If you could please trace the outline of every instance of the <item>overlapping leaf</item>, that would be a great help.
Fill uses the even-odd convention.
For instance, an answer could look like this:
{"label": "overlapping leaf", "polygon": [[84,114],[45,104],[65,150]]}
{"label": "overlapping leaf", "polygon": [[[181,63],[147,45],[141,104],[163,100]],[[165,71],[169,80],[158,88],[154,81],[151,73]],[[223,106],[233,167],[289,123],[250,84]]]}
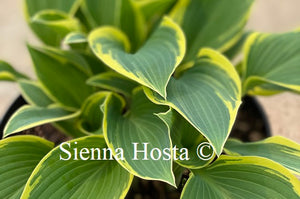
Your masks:
{"label": "overlapping leaf", "polygon": [[17,81],[19,79],[26,79],[28,78],[24,75],[18,72],[9,64],[1,60],[0,61],[0,81]]}
{"label": "overlapping leaf", "polygon": [[51,10],[45,10],[39,12],[35,15],[34,15],[30,21],[30,25],[33,30],[35,33],[45,44],[53,46],[60,46],[61,42],[66,35],[70,32],[75,31],[79,31],[81,30],[80,23],[78,20],[72,17],[65,13]]}
{"label": "overlapping leaf", "polygon": [[243,143],[237,140],[230,139],[226,143],[225,147],[225,151],[233,155],[239,154],[245,156],[258,156],[267,158],[279,163],[292,171],[300,175],[300,145],[290,140],[279,136],[268,138],[262,141],[247,143]]}
{"label": "overlapping leaf", "polygon": [[31,49],[37,50],[35,51],[40,51],[40,53],[43,53],[47,55],[64,63],[67,62],[71,62],[74,67],[78,68],[82,72],[87,75],[89,76],[92,75],[92,71],[90,61],[87,57],[87,53],[79,52],[72,50],[62,50],[58,48],[49,47],[43,46],[45,47],[41,47],[33,46],[29,45],[28,47],[30,52]]}
{"label": "overlapping leaf", "polygon": [[241,50],[246,42],[248,37],[249,37],[253,31],[247,31],[245,32],[244,32],[238,41],[230,48],[224,52],[224,54],[228,59],[232,60],[238,56],[241,52]]}
{"label": "overlapping leaf", "polygon": [[89,47],[87,41],[87,37],[84,33],[80,32],[72,32],[68,34],[67,34],[63,40],[62,44],[67,45],[74,51],[81,53],[81,55],[86,54],[92,55],[89,52]]}
{"label": "overlapping leaf", "polygon": [[158,92],[161,96],[166,97],[166,86],[172,74],[184,56],[185,50],[185,41],[183,33],[179,27],[169,18],[165,17],[159,26],[144,45],[143,47],[139,49],[136,53],[130,55],[130,45],[126,35],[125,35],[117,29],[110,27],[104,27],[97,29],[90,34],[89,41],[90,46],[94,52],[103,62],[116,71],[129,78]]}
{"label": "overlapping leaf", "polygon": [[41,84],[48,96],[56,102],[66,107],[69,107],[73,109],[79,108],[86,98],[93,92],[93,88],[85,84],[89,76],[89,67],[79,55],[70,52],[53,49],[40,48],[28,46],[33,61],[36,74]]}
{"label": "overlapping leaf", "polygon": [[25,0],[24,2],[26,19],[28,23],[34,32],[45,44],[53,46],[59,46],[64,36],[70,32],[81,29],[80,24],[78,20],[72,17],[76,11],[79,7],[81,0],[66,0],[62,1],[58,0],[50,0],[52,1],[44,0]]}
{"label": "overlapping leaf", "polygon": [[[125,103],[121,97],[115,94],[111,94],[106,100],[104,104],[104,109],[103,132],[108,145],[114,152],[120,164],[133,174],[144,179],[159,180],[166,182],[172,185],[175,185],[172,169],[172,161],[171,152],[172,144],[170,139],[169,130],[166,124],[156,116],[153,114],[166,111],[166,107],[156,105],[150,102],[146,97],[141,88],[137,88],[133,92],[132,102],[124,115]],[[119,153],[118,148],[122,148],[124,152],[123,159]],[[168,152],[171,156],[165,155],[164,151]],[[154,152],[150,152],[155,148]]]}
{"label": "overlapping leaf", "polygon": [[141,13],[135,4],[133,4],[131,0],[85,0],[82,4],[82,10],[89,24],[92,28],[96,28],[100,26],[108,25],[116,27],[120,29],[127,35],[129,39],[132,44],[133,49],[136,49],[143,41],[145,39],[146,33],[144,26],[144,22],[143,17]]}
{"label": "overlapping leaf", "polygon": [[64,39],[64,44],[75,44],[88,42],[87,41],[86,35],[80,32],[72,32],[67,35],[66,36]]}
{"label": "overlapping leaf", "polygon": [[175,4],[176,0],[135,0],[134,3],[138,6],[146,21],[150,27],[158,20],[168,11],[169,11],[171,7]]}
{"label": "overlapping leaf", "polygon": [[50,142],[36,136],[15,136],[1,140],[0,141],[0,180],[0,198],[9,198],[14,199],[20,198],[21,194],[23,190],[27,180],[38,163],[54,146],[54,144]]}
{"label": "overlapping leaf", "polygon": [[79,118],[79,126],[81,130],[85,133],[89,134],[90,133],[98,134],[102,134],[102,126],[103,114],[101,110],[100,111],[100,107],[104,102],[105,98],[110,94],[110,92],[106,92],[102,91],[103,92],[98,92],[90,96],[83,104],[81,110],[81,114]]}
{"label": "overlapping leaf", "polygon": [[183,167],[177,164],[175,163],[177,162],[173,162],[173,171],[175,178],[176,185],[179,187],[179,186],[183,185],[182,182],[183,184],[182,179],[183,173],[186,169]]}
{"label": "overlapping leaf", "polygon": [[56,10],[64,12],[70,14],[74,14],[78,7],[81,1],[82,0],[62,0],[64,1],[58,0],[54,0],[48,1],[50,0],[25,0],[24,7],[25,5],[25,13],[27,17],[32,17],[37,13],[43,10]]}
{"label": "overlapping leaf", "polygon": [[149,89],[145,88],[145,91],[150,100],[156,103],[168,105],[176,110],[200,132],[207,138],[214,148],[217,155],[221,154],[222,150],[236,117],[237,111],[241,102],[241,96],[240,79],[235,69],[227,59],[217,52],[209,49],[203,49],[200,52],[196,60],[182,67],[181,71],[182,75],[177,78],[171,78],[167,88],[167,98],[165,100],[157,94]]}
{"label": "overlapping leaf", "polygon": [[253,0],[200,0],[179,0],[173,9],[170,14],[173,19],[180,24],[187,38],[187,54],[184,60],[188,61],[193,60],[201,47],[209,47],[223,51],[227,50],[229,48],[238,40],[242,33],[242,29],[246,23]]}
{"label": "overlapping leaf", "polygon": [[79,112],[74,113],[72,112],[67,111],[59,107],[52,107],[46,108],[42,107],[38,107],[27,105],[25,105],[22,107],[12,115],[5,127],[3,136],[5,137],[12,134],[37,126],[48,123],[64,120],[70,119],[75,117],[78,116]]}
{"label": "overlapping leaf", "polygon": [[20,87],[22,95],[26,100],[29,104],[37,106],[46,107],[54,103],[47,95],[43,90],[41,86],[36,82],[29,80],[19,80],[18,83]]}
{"label": "overlapping leaf", "polygon": [[290,199],[298,199],[300,196],[300,181],[282,166],[268,159],[257,157],[231,157],[223,156],[208,167],[201,169],[192,171],[192,174],[189,179],[184,188],[181,198],[184,199],[198,198],[215,199],[217,198],[222,199],[232,198],[230,199],[251,198],[267,198]]}
{"label": "overlapping leaf", "polygon": [[281,34],[268,34],[254,33],[250,36],[245,45],[245,58],[242,69],[243,81],[243,93],[258,94],[270,94],[288,90],[300,92],[300,77],[299,79],[300,69],[299,65],[300,59],[300,31],[297,32],[293,32]]}
{"label": "overlapping leaf", "polygon": [[77,138],[89,135],[87,133],[87,132],[81,130],[79,126],[78,128],[79,115],[73,118],[60,121],[51,124],[58,129],[63,133],[74,138]]}
{"label": "overlapping leaf", "polygon": [[[200,156],[198,146],[202,143],[208,142],[194,127],[179,114],[170,108],[169,112],[157,114],[169,126],[172,143],[178,149],[176,152],[176,157],[175,161],[180,165],[186,168],[195,169],[203,167],[210,163],[214,159],[215,155],[214,151],[211,146],[207,146],[202,149],[200,149],[203,156],[204,157]],[[185,151],[189,154],[186,156]]]}
{"label": "overlapping leaf", "polygon": [[126,96],[130,96],[131,95],[134,88],[138,86],[139,85],[135,82],[115,72],[111,71],[103,73],[102,73],[98,75],[94,76],[89,79],[88,78],[87,84],[105,89],[106,89],[120,93]]}
{"label": "overlapping leaf", "polygon": [[[89,136],[70,141],[66,144],[57,147],[46,155],[34,170],[27,183],[21,197],[22,199],[41,198],[49,198],[50,195],[53,198],[97,198],[101,199],[114,198],[124,198],[130,186],[133,177],[114,160],[109,160],[109,155],[105,161],[102,149],[106,149],[105,141],[102,136]],[[76,157],[75,153],[75,149],[77,149],[78,153]],[[84,153],[80,153],[83,149]]]}
{"label": "overlapping leaf", "polygon": [[80,54],[85,60],[87,62],[92,73],[94,75],[105,72],[111,69],[109,68],[100,60],[93,54],[91,53],[81,52]]}

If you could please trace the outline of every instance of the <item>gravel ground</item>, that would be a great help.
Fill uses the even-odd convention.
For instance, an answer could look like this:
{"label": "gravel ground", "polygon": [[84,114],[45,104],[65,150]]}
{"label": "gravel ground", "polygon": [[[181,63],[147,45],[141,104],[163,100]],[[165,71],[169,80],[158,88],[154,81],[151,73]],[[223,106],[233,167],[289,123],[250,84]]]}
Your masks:
{"label": "gravel ground", "polygon": [[[24,21],[22,13],[22,1],[18,0],[9,1],[0,0],[0,59],[6,60],[13,65],[19,70],[33,77],[33,72],[30,66],[31,64],[25,45],[27,41],[32,44],[37,44],[39,43],[32,35],[25,22]],[[300,27],[300,11],[299,13],[300,4],[300,0],[256,0],[247,28],[265,32],[283,32],[295,29],[296,27]],[[270,97],[258,97],[268,116],[271,124],[271,128],[274,135],[282,135],[292,139],[300,143],[300,95],[297,95],[289,93],[284,93],[282,94]],[[0,82],[0,118],[11,103],[15,99],[19,92],[17,87],[10,83],[6,83]]]}

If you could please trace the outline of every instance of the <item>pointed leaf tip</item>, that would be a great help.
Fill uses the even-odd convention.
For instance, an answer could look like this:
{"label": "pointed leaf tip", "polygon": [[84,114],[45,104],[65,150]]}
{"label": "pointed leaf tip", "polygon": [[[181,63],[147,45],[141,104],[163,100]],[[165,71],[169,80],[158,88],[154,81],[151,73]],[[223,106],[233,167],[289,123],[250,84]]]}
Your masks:
{"label": "pointed leaf tip", "polygon": [[165,98],[167,97],[166,87],[173,73],[183,58],[185,51],[185,38],[183,33],[179,26],[173,22],[170,18],[164,17],[162,21],[158,27],[142,47],[138,51],[133,54],[129,53],[129,42],[126,35],[119,30],[111,27],[102,27],[95,30],[88,37],[89,44],[96,56],[115,71],[155,91]]}

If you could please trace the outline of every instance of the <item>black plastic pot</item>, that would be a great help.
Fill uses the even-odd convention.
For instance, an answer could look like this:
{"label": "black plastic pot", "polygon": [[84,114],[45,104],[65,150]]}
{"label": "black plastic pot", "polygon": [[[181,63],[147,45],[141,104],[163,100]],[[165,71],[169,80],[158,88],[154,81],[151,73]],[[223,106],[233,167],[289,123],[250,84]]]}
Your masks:
{"label": "black plastic pot", "polygon": [[243,102],[239,109],[235,124],[234,125],[231,132],[230,137],[238,138],[239,139],[246,142],[257,141],[271,136],[270,126],[268,120],[262,107],[259,103],[256,98],[249,96],[245,96],[242,100]]}
{"label": "black plastic pot", "polygon": [[1,120],[0,125],[0,129],[1,139],[3,135],[3,131],[5,126],[9,119],[15,111],[19,109],[22,106],[26,104],[27,104],[23,97],[21,96],[19,96],[11,105],[8,109],[4,116]]}

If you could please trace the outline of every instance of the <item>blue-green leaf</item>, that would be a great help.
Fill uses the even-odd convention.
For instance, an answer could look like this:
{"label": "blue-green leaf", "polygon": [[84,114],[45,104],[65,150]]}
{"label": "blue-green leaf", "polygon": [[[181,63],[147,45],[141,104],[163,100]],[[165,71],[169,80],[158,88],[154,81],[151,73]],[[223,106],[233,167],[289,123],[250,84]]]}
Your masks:
{"label": "blue-green leaf", "polygon": [[21,195],[25,185],[32,172],[41,159],[54,147],[54,144],[50,142],[36,136],[27,135],[25,136],[16,136],[0,140],[0,180],[0,198],[5,199],[19,199]]}
{"label": "blue-green leaf", "polygon": [[300,145],[286,138],[278,136],[274,136],[276,137],[271,137],[261,141],[248,143],[244,143],[234,139],[230,139],[226,142],[225,149],[226,152],[232,155],[254,156],[258,156],[267,158],[279,163],[300,176]]}
{"label": "blue-green leaf", "polygon": [[[119,198],[124,198],[132,182],[133,176],[124,169],[113,159],[109,160],[110,156],[109,155],[105,156],[102,152],[107,147],[102,136],[89,136],[69,141],[57,147],[48,153],[40,162],[34,170],[26,184],[21,199],[52,198],[75,198],[79,199],[94,198],[100,199]],[[97,148],[101,152],[99,154]],[[107,157],[106,161],[103,157]]]}
{"label": "blue-green leaf", "polygon": [[201,47],[210,47],[222,51],[229,49],[242,35],[242,30],[246,23],[249,15],[249,12],[254,0],[178,0],[177,3],[170,14],[173,19],[179,24],[180,24],[187,38],[187,54],[184,60],[188,61],[193,60],[196,56]]}
{"label": "blue-green leaf", "polygon": [[286,199],[298,199],[300,196],[300,181],[282,166],[268,159],[257,157],[235,157],[223,156],[209,166],[202,169],[192,171],[192,173],[183,190],[181,198],[184,199],[200,198],[211,199],[225,199],[258,198],[263,199],[267,198]]}
{"label": "blue-green leaf", "polygon": [[31,55],[33,61],[36,74],[43,88],[47,95],[57,103],[69,108],[75,109],[79,108],[86,98],[93,92],[93,88],[87,85],[86,81],[89,77],[88,67],[89,67],[79,55],[66,51],[61,51],[56,49],[40,48],[29,46],[29,51]]}
{"label": "blue-green leaf", "polygon": [[161,96],[166,97],[166,86],[172,74],[183,58],[185,51],[185,39],[182,31],[170,18],[165,17],[155,31],[146,42],[142,48],[141,48],[134,54],[130,53],[130,44],[125,34],[117,29],[110,27],[102,27],[93,31],[89,36],[89,44],[95,54],[106,64],[114,70],[123,75],[135,81],[152,89],[160,94]]}
{"label": "blue-green leaf", "polygon": [[96,28],[102,26],[107,26],[107,25],[116,27],[123,31],[127,36],[132,44],[132,48],[135,49],[142,44],[144,40],[146,35],[146,31],[144,27],[144,20],[142,15],[140,11],[134,3],[130,0],[84,0],[82,6],[82,10],[89,24],[92,28]]}
{"label": "blue-green leaf", "polygon": [[243,86],[243,93],[268,95],[284,91],[291,91],[300,92],[300,69],[299,65],[300,59],[300,31],[292,32],[280,34],[270,34],[254,33],[250,35],[245,45],[244,54],[245,57],[242,68]]}
{"label": "blue-green leaf", "polygon": [[79,115],[79,111],[75,113],[67,111],[59,107],[51,107],[47,108],[41,107],[37,107],[28,105],[24,105],[14,113],[7,123],[4,130],[3,136],[6,137],[9,135],[40,125],[57,121],[66,120],[72,118],[73,118]]}
{"label": "blue-green leaf", "polygon": [[241,81],[234,67],[226,58],[216,51],[209,49],[202,49],[199,53],[197,59],[184,65],[177,69],[177,73],[176,77],[172,77],[167,88],[167,98],[164,99],[156,93],[145,87],[145,91],[148,97],[155,103],[167,105],[173,108],[179,113],[207,139],[212,145],[217,155],[221,154],[222,150],[236,117],[238,109],[241,103]]}
{"label": "blue-green leaf", "polygon": [[[129,109],[123,114],[125,107],[125,101],[119,95],[113,94],[109,95],[105,101],[103,109],[104,113],[103,126],[103,131],[106,142],[113,152],[119,163],[131,173],[144,179],[153,180],[160,180],[175,186],[174,177],[172,171],[172,144],[170,139],[169,130],[166,124],[153,114],[166,111],[166,107],[156,105],[150,102],[145,95],[142,89],[139,87],[134,90],[131,104]],[[120,156],[118,147],[124,151],[123,156]],[[166,151],[169,155],[165,155]]]}

